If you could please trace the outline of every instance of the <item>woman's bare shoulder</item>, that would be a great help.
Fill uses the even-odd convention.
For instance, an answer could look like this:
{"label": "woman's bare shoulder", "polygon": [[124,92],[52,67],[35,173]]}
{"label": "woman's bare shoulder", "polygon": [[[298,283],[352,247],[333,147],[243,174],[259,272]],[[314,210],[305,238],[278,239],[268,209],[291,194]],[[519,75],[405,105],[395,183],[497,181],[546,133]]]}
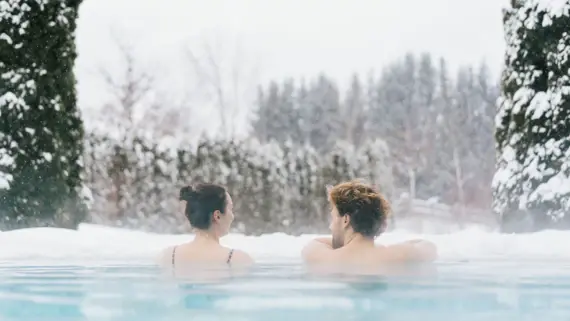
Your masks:
{"label": "woman's bare shoulder", "polygon": [[243,265],[252,265],[254,262],[253,258],[246,252],[238,249],[233,249],[233,251],[231,261],[232,265],[236,264]]}
{"label": "woman's bare shoulder", "polygon": [[174,250],[176,246],[171,246],[162,250],[158,255],[155,260],[158,265],[162,267],[171,266],[172,264],[172,258]]}

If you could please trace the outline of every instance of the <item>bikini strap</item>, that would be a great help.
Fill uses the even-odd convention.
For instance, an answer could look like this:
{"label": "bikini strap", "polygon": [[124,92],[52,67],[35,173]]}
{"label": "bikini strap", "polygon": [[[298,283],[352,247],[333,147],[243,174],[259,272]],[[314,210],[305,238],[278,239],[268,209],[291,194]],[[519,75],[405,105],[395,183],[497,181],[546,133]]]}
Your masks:
{"label": "bikini strap", "polygon": [[232,257],[234,250],[235,249],[230,249],[230,251],[228,255],[227,262],[225,263],[230,264],[231,262]]}
{"label": "bikini strap", "polygon": [[177,246],[175,246],[172,251],[172,256],[171,261],[173,269],[175,266],[175,254]]}

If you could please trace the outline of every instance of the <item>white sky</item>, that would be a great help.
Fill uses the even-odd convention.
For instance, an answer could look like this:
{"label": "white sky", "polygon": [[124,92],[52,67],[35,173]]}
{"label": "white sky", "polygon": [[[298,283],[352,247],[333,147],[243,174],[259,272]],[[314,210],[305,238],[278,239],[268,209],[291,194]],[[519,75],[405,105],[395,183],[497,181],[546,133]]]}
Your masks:
{"label": "white sky", "polygon": [[166,87],[184,86],[182,78],[190,72],[189,66],[182,64],[183,46],[198,48],[198,44],[204,41],[211,43],[217,40],[220,45],[216,52],[226,55],[236,52],[231,46],[237,43],[247,58],[239,60],[244,70],[256,70],[256,81],[265,81],[269,79],[303,75],[312,76],[322,71],[344,83],[354,71],[364,74],[372,69],[379,70],[384,64],[400,57],[407,51],[428,51],[448,59],[452,67],[469,63],[477,64],[484,59],[489,63],[495,76],[499,74],[503,58],[503,35],[501,9],[507,0],[241,0],[94,0],[82,2],[78,24],[77,37],[79,55],[76,66],[80,104],[82,108],[97,108],[103,103],[105,92],[96,69],[102,66],[112,71],[119,71],[119,58],[111,36],[112,32],[133,46],[142,66],[160,75]]}

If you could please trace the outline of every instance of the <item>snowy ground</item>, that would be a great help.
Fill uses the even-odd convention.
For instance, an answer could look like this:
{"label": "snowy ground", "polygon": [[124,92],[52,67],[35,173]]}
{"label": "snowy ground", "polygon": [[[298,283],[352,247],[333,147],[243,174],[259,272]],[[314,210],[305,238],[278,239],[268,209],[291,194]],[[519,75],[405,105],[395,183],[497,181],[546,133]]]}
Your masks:
{"label": "snowy ground", "polygon": [[[111,262],[124,264],[151,263],[158,252],[167,246],[190,240],[193,235],[161,235],[83,224],[77,231],[52,228],[35,228],[4,232],[0,232],[0,263],[11,264],[42,262],[48,262],[58,264],[105,264]],[[478,260],[492,260],[496,259],[564,261],[570,260],[570,253],[565,244],[570,242],[570,232],[550,231],[520,235],[508,235],[484,231],[477,228],[473,228],[453,233],[424,235],[400,231],[395,231],[382,236],[378,239],[379,243],[389,243],[417,237],[422,237],[435,242],[439,248],[441,261]],[[235,234],[231,234],[222,239],[223,244],[248,251],[259,262],[299,262],[301,247],[315,235],[307,235],[296,237],[283,234],[271,234],[254,237]]]}

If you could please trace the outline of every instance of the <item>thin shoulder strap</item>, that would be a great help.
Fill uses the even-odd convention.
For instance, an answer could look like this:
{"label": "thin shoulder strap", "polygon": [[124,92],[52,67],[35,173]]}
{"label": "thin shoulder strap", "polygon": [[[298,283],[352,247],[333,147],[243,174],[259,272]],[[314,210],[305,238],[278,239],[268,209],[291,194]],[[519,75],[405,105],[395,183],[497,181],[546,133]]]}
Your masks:
{"label": "thin shoulder strap", "polygon": [[231,262],[231,260],[233,255],[234,249],[230,249],[230,251],[228,255],[227,262],[225,263],[230,264]]}
{"label": "thin shoulder strap", "polygon": [[172,251],[172,256],[171,258],[172,268],[176,267],[175,266],[175,254],[177,246],[175,246]]}

